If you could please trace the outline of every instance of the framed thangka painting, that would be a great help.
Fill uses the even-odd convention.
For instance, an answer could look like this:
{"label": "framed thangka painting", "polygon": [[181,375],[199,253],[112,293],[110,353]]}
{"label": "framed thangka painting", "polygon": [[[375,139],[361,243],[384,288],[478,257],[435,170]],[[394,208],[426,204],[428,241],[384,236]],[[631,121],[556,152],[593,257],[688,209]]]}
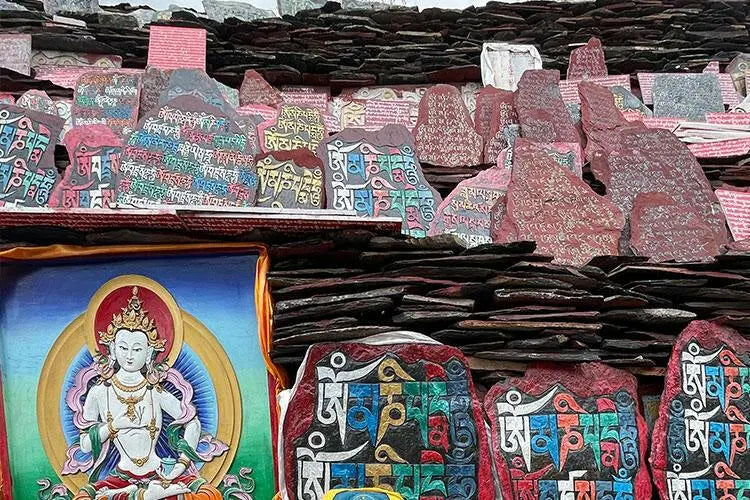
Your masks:
{"label": "framed thangka painting", "polygon": [[6,437],[8,458],[3,476],[4,498],[81,499],[270,499],[274,493],[269,379],[263,353],[268,343],[270,306],[265,283],[266,254],[263,249],[247,246],[192,246],[102,247],[83,249],[60,247],[12,250],[0,255],[0,357],[5,427],[0,429],[0,445]]}

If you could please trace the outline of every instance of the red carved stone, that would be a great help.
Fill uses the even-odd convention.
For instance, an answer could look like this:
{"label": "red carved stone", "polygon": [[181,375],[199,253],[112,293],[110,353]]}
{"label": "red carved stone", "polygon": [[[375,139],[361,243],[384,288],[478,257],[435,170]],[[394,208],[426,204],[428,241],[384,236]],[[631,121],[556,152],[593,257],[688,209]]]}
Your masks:
{"label": "red carved stone", "polygon": [[581,142],[581,138],[576,128],[561,96],[558,84],[559,80],[559,70],[526,70],[521,77],[515,96],[515,107],[521,127],[523,137],[530,140],[541,142]]}
{"label": "red carved stone", "polygon": [[537,253],[554,256],[557,263],[583,265],[596,255],[617,255],[617,246],[624,224],[623,215],[613,203],[593,192],[586,183],[568,170],[561,167],[540,147],[525,139],[517,139],[515,145],[512,176],[507,195],[506,213],[495,241],[501,243],[528,240],[537,241]]}
{"label": "red carved stone", "polygon": [[474,131],[473,124],[468,110],[458,89],[449,85],[439,84],[427,90],[419,105],[419,114],[414,131],[416,145],[420,160],[434,165],[451,166],[477,165],[481,162],[483,147],[482,137]]}
{"label": "red carved stone", "polygon": [[495,163],[501,150],[509,146],[503,130],[506,125],[517,122],[515,111],[513,107],[514,93],[510,91],[497,89],[491,86],[481,88],[476,98],[476,108],[474,118],[474,125],[476,132],[482,136],[484,143],[483,163]]}
{"label": "red carved stone", "polygon": [[244,78],[239,91],[239,99],[241,107],[254,104],[260,104],[272,107],[279,105],[282,101],[281,93],[274,88],[265,80],[261,74],[254,70],[247,70],[244,75]]}
{"label": "red carved stone", "polygon": [[608,75],[604,53],[601,42],[597,37],[591,37],[587,44],[572,51],[570,56],[570,60],[567,72],[567,79],[585,79],[609,76]]}

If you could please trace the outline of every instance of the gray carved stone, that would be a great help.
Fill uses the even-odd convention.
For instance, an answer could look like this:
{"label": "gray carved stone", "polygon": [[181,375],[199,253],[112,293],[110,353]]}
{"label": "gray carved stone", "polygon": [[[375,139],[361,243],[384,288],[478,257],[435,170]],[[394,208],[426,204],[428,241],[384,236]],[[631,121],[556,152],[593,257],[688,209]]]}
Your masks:
{"label": "gray carved stone", "polygon": [[235,1],[203,0],[202,3],[207,16],[212,19],[221,22],[228,18],[235,18],[246,21],[275,17],[274,12],[258,8],[249,3]]}
{"label": "gray carved stone", "polygon": [[657,74],[654,80],[653,89],[654,115],[664,117],[684,118],[694,121],[705,121],[705,112],[724,112],[724,107],[722,94],[718,78],[715,74],[707,73],[678,75],[670,74]]}

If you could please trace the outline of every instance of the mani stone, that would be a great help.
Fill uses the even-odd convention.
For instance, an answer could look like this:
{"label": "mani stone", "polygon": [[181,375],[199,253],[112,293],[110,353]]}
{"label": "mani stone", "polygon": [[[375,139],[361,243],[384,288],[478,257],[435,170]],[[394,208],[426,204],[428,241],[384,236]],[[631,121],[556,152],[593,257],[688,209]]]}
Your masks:
{"label": "mani stone", "polygon": [[620,86],[608,87],[614,97],[615,106],[623,113],[636,113],[644,117],[649,117],[653,114],[650,108],[649,108],[629,90],[627,88]]}
{"label": "mani stone", "polygon": [[271,152],[256,158],[256,166],[258,178],[258,186],[257,197],[255,206],[261,207],[303,209],[325,209],[325,199],[323,165],[322,161],[305,148],[296,150]]}
{"label": "mani stone", "polygon": [[55,184],[60,180],[54,162],[54,150],[64,124],[63,120],[55,115],[38,112],[7,104],[0,104],[0,128],[2,132],[0,139],[0,207],[40,207],[47,206]]}
{"label": "mani stone", "polygon": [[630,235],[630,222],[634,199],[640,192],[661,192],[673,199],[679,205],[690,206],[713,231],[716,244],[722,245],[728,242],[726,223],[717,198],[699,163],[683,143],[669,131],[664,129],[647,129],[639,121],[628,127],[620,127],[609,142],[602,142],[605,149],[594,152],[591,162],[591,169],[596,178],[606,186],[606,195],[625,215],[626,225],[620,247],[622,252],[627,252]]}
{"label": "mani stone", "polygon": [[705,121],[705,114],[709,112],[725,112],[720,84],[716,74],[708,73],[700,74],[656,74],[653,85],[653,98],[654,116],[665,117],[681,118],[693,121]]}
{"label": "mani stone", "polygon": [[74,127],[66,134],[65,144],[71,163],[66,169],[62,180],[55,189],[50,200],[50,207],[77,208],[109,208],[116,200],[116,186],[122,150],[122,139],[108,127],[103,125],[91,125],[82,127]]}
{"label": "mani stone", "polygon": [[74,97],[71,111],[72,117],[72,123],[74,127],[100,124],[108,126],[117,136],[129,135],[138,120],[138,110],[140,99],[141,82],[140,75],[123,73],[116,70],[83,73],[78,79],[75,85]]}
{"label": "mani stone", "polygon": [[545,142],[581,142],[580,136],[562,99],[559,87],[559,70],[528,70],[521,76],[515,96],[515,107],[521,127],[521,136],[532,141]]}
{"label": "mani stone", "polygon": [[247,70],[244,75],[244,78],[239,91],[239,102],[241,106],[245,106],[255,104],[260,104],[272,107],[278,106],[282,101],[281,93],[275,89],[265,80],[261,74],[254,70]]}
{"label": "mani stone", "polygon": [[148,66],[141,77],[141,89],[139,113],[139,119],[153,109],[158,103],[159,98],[162,92],[168,87],[169,77],[169,72],[165,71],[153,66]]}
{"label": "mani stone", "polygon": [[414,131],[419,160],[434,165],[453,167],[457,166],[476,165],[481,163],[483,147],[482,137],[475,132],[469,112],[458,89],[450,85],[439,84],[428,89],[419,104],[419,114]]}
{"label": "mani stone", "polygon": [[426,181],[416,154],[413,139],[407,128],[402,125],[387,125],[377,132],[368,132],[362,129],[347,129],[330,137],[319,146],[318,156],[324,160],[327,204],[328,209],[343,210],[354,210],[360,216],[371,217],[386,216],[399,217],[402,221],[402,233],[415,237],[425,237],[436,215],[436,207],[442,202],[439,193]]}
{"label": "mani stone", "polygon": [[100,11],[98,0],[43,0],[44,7],[44,11],[50,15],[61,13],[90,14],[94,14]]}
{"label": "mani stone", "polygon": [[207,16],[212,19],[219,22],[223,22],[228,18],[235,18],[244,21],[252,21],[258,19],[265,19],[275,17],[273,12],[255,7],[251,4],[243,2],[212,0],[201,0]]}
{"label": "mani stone", "polygon": [[216,81],[209,77],[205,71],[194,69],[175,69],[170,72],[169,80],[166,88],[160,95],[158,101],[159,106],[180,96],[191,96],[199,98],[208,105],[226,112],[231,110],[230,104]]}
{"label": "mani stone", "polygon": [[738,53],[726,67],[725,72],[730,74],[737,92],[742,95],[748,95],[746,85],[746,75],[750,70],[750,53]]}
{"label": "mani stone", "polygon": [[681,262],[710,260],[721,253],[712,230],[690,206],[680,205],[667,195],[662,193],[640,193],[634,199],[631,220],[631,232],[630,247],[636,255],[648,257],[654,262],[676,261]]}
{"label": "mani stone", "polygon": [[[352,342],[315,344],[308,349],[282,422],[282,452],[285,457],[282,479],[291,498],[321,500],[327,491],[338,488],[385,487],[409,498],[462,498],[468,500],[495,500],[489,448],[481,405],[477,397],[468,365],[462,353],[454,347],[422,343],[410,342],[376,345]],[[414,496],[415,487],[421,493]]]}
{"label": "mani stone", "polygon": [[597,37],[591,37],[587,44],[572,51],[567,72],[567,80],[582,79],[590,79],[609,76],[608,75],[604,53],[601,42]]}
{"label": "mani stone", "polygon": [[497,89],[490,86],[481,89],[476,96],[476,107],[474,115],[474,124],[476,132],[482,136],[484,143],[483,163],[495,163],[500,152],[509,145],[504,132],[506,126],[517,122],[515,111],[513,107],[514,96],[513,92]]}
{"label": "mani stone", "polygon": [[583,363],[570,365],[530,365],[523,377],[506,379],[491,388],[484,399],[485,410],[490,422],[490,438],[496,470],[499,477],[502,498],[511,499],[540,498],[617,498],[650,499],[652,489],[646,459],[648,443],[648,428],[640,410],[637,380],[630,373],[598,363]]}
{"label": "mani stone", "polygon": [[650,460],[654,480],[662,500],[678,498],[700,491],[709,496],[723,496],[740,498],[750,479],[750,457],[744,444],[747,426],[749,388],[746,382],[750,365],[750,342],[736,331],[708,321],[693,321],[684,329],[675,342],[668,364],[658,418],[653,431]]}
{"label": "mani stone", "polygon": [[506,192],[510,177],[510,171],[503,166],[493,166],[472,178],[461,181],[451,193],[440,204],[428,235],[453,234],[467,247],[473,247],[485,244],[492,243],[490,232],[490,211],[497,201]]}
{"label": "mani stone", "polygon": [[16,103],[16,106],[48,114],[56,115],[55,107],[53,102],[46,92],[34,89],[32,89],[27,91],[19,97]]}
{"label": "mani stone", "polygon": [[578,87],[581,104],[582,127],[587,139],[585,150],[586,159],[590,161],[593,157],[595,152],[616,148],[621,129],[631,129],[637,127],[645,128],[641,122],[629,122],[622,116],[615,103],[616,98],[610,90],[602,86],[585,81],[580,83]]}
{"label": "mani stone", "polygon": [[323,116],[317,108],[284,103],[279,108],[279,112],[276,119],[259,124],[258,131],[262,148],[264,152],[276,151],[287,151],[304,148],[314,152],[327,136],[327,132]]}
{"label": "mani stone", "polygon": [[612,202],[597,195],[585,182],[569,171],[561,167],[540,147],[525,139],[518,139],[515,146],[512,175],[507,195],[506,214],[501,224],[497,243],[506,243],[516,241],[537,241],[537,253],[555,256],[555,263],[582,265],[597,255],[617,255],[617,245],[625,222],[621,212]]}

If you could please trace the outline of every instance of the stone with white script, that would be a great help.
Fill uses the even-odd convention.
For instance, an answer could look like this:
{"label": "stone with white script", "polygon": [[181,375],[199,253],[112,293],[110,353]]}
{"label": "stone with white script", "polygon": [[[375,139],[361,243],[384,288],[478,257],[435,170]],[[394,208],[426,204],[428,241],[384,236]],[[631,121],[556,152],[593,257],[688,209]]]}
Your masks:
{"label": "stone with white script", "polygon": [[110,127],[116,135],[123,136],[129,134],[137,122],[141,86],[140,75],[123,73],[116,70],[101,72],[97,71],[83,74],[76,83],[72,109],[72,122],[74,127],[98,124]]}
{"label": "stone with white script", "polygon": [[654,116],[681,118],[693,121],[705,121],[705,114],[711,112],[725,112],[724,104],[719,80],[716,74],[708,73],[679,75],[675,74],[657,74],[654,80],[652,92],[653,96]]}
{"label": "stone with white script", "polygon": [[513,92],[497,89],[489,86],[481,89],[476,96],[476,109],[474,115],[474,123],[476,132],[482,136],[484,143],[483,163],[496,163],[499,153],[509,145],[504,132],[506,126],[517,122],[516,114],[513,106],[514,96]]}
{"label": "stone with white script", "polygon": [[280,92],[274,88],[264,79],[262,75],[255,70],[247,70],[244,75],[243,81],[239,91],[239,102],[241,106],[245,106],[255,104],[260,104],[272,107],[275,107],[282,103],[282,97]]}
{"label": "stone with white script", "polygon": [[601,42],[598,38],[592,36],[585,45],[576,49],[571,52],[567,73],[567,79],[571,80],[578,79],[586,79],[609,76],[608,75],[604,53]]}
{"label": "stone with white script", "polygon": [[531,140],[541,142],[580,142],[580,136],[573,122],[560,93],[559,84],[559,72],[555,70],[528,70],[522,75],[515,96],[515,108],[521,128],[522,137]]}

